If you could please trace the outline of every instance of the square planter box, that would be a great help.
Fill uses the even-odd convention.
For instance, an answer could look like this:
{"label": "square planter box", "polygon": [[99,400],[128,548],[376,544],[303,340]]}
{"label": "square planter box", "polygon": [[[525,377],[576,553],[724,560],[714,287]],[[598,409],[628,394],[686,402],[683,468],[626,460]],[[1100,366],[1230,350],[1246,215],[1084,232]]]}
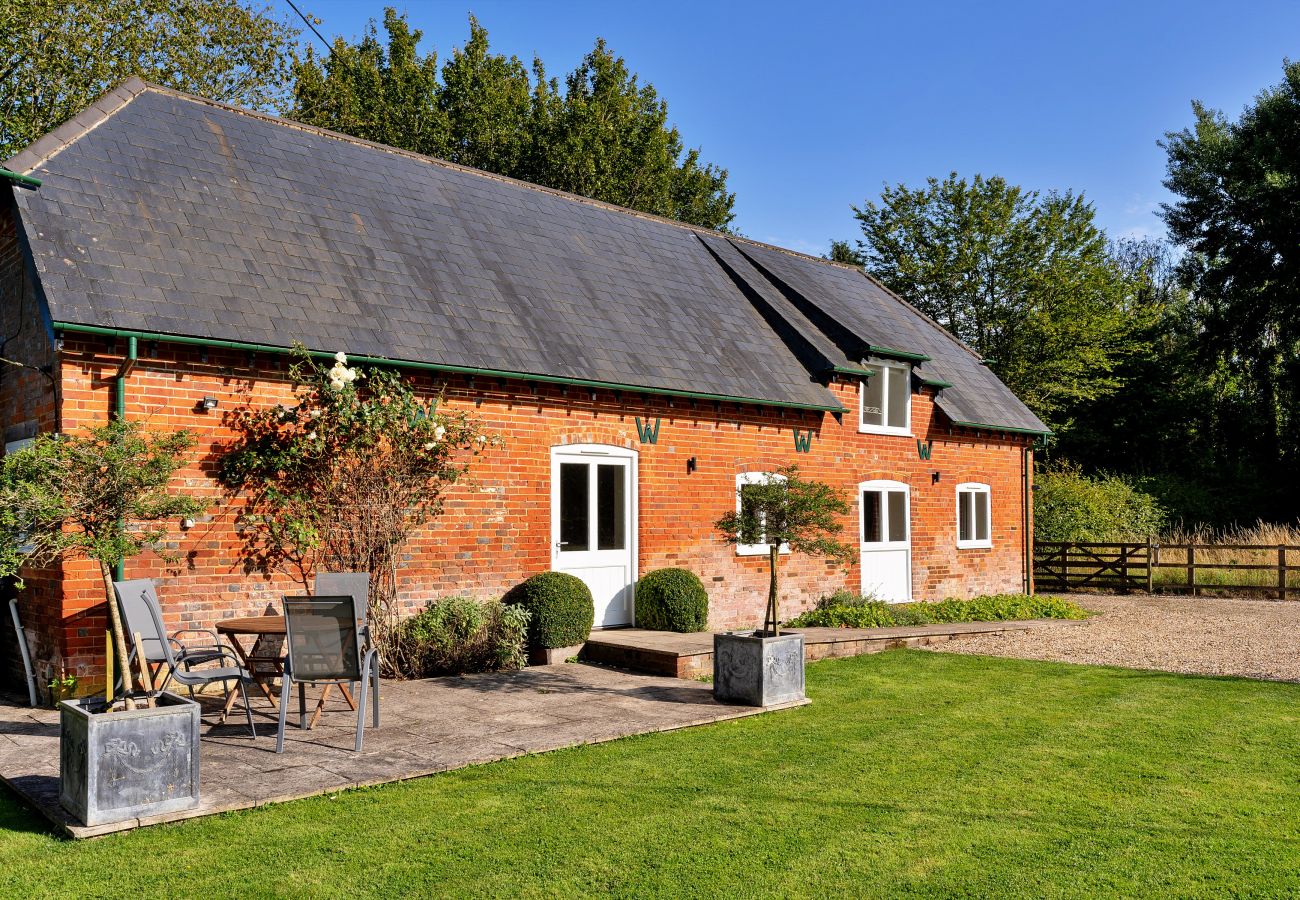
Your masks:
{"label": "square planter box", "polygon": [[94,711],[104,705],[100,697],[61,701],[60,705],[60,800],[63,807],[88,827],[131,818],[195,808],[199,802],[199,757],[200,711],[198,704],[168,692],[162,692],[154,708],[106,713]]}
{"label": "square planter box", "polygon": [[774,636],[760,636],[754,632],[714,634],[714,698],[721,702],[738,703],[754,706],[767,706],[804,700],[804,637],[800,632]]}
{"label": "square planter box", "polygon": [[529,651],[529,664],[535,666],[560,664],[571,658],[578,656],[584,645],[580,644],[562,648],[534,648]]}

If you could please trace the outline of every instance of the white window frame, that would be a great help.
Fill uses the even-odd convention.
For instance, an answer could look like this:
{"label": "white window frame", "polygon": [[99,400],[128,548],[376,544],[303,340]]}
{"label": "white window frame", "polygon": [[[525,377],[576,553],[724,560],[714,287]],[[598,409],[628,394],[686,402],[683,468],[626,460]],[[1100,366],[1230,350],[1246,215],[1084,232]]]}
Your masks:
{"label": "white window frame", "polygon": [[[759,472],[745,472],[736,474],[735,484],[736,510],[739,515],[741,508],[741,489],[743,485],[764,483],[770,478],[784,481],[785,477],[777,473]],[[767,556],[770,552],[770,543],[750,544],[736,543],[736,556]],[[779,552],[786,555],[791,552],[788,545],[782,543]]]}
{"label": "white window frame", "polygon": [[[956,538],[956,546],[960,549],[988,549],[992,547],[992,514],[991,491],[989,484],[971,482],[957,484],[956,493],[955,518],[954,522]],[[984,539],[976,538],[968,540],[962,540],[960,531],[961,511],[964,495],[978,496],[982,495],[985,499],[987,510],[988,535]],[[972,500],[971,517],[972,527],[974,528],[978,520]]]}
{"label": "white window frame", "polygon": [[902,427],[864,422],[865,397],[867,380],[860,380],[859,385],[859,400],[858,429],[860,433],[911,436],[910,408],[912,394],[911,375],[911,367],[904,363],[869,360],[867,364],[878,373],[872,377],[882,379],[882,423],[887,423],[889,419],[890,382],[897,377],[906,379],[906,398],[905,423]]}

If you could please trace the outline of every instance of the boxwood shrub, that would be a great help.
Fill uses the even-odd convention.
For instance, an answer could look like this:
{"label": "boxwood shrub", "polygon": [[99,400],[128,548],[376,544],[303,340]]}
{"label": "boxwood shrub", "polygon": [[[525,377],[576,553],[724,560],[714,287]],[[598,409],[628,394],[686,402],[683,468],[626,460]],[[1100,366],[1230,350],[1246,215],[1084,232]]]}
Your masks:
{"label": "boxwood shrub", "polygon": [[531,577],[515,588],[504,598],[504,602],[521,605],[531,613],[528,627],[529,647],[541,649],[553,649],[578,645],[586,641],[594,622],[594,600],[588,587],[577,577],[571,574],[558,572],[543,572]]}
{"label": "boxwood shrub", "polygon": [[635,624],[641,628],[679,632],[698,632],[706,629],[708,614],[708,595],[702,582],[694,573],[682,568],[664,568],[649,572],[637,582],[635,597]]}

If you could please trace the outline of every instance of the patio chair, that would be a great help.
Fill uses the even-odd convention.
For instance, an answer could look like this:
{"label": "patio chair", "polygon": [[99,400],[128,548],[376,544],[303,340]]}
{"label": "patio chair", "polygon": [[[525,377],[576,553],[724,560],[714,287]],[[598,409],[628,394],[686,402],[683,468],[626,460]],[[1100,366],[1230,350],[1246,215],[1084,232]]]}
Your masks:
{"label": "patio chair", "polygon": [[[257,737],[246,689],[253,682],[251,676],[243,667],[233,649],[223,646],[216,631],[207,629],[181,629],[168,636],[163,623],[161,609],[153,582],[148,578],[113,583],[124,628],[129,636],[139,632],[146,665],[156,663],[167,672],[161,683],[155,685],[156,691],[161,691],[173,680],[189,689],[190,697],[194,697],[194,688],[222,682],[225,700],[220,721],[224,723],[237,693],[242,700],[252,738]],[[215,641],[212,645],[186,647],[175,636],[184,633],[210,633]],[[196,669],[192,666],[230,660],[233,665]],[[128,665],[136,660],[133,648],[128,659]]]}
{"label": "patio chair", "polygon": [[[317,596],[342,596],[349,595],[353,597],[362,631],[362,645],[364,651],[373,647],[367,617],[369,602],[370,574],[350,572],[344,573],[316,573],[314,580],[313,594]],[[351,709],[355,710],[356,706],[351,693],[344,686],[341,690]],[[380,661],[376,655],[375,671],[379,671]],[[352,685],[354,692],[357,685]]]}
{"label": "patio chair", "polygon": [[362,750],[368,688],[372,695],[373,713],[372,727],[379,728],[379,683],[376,654],[373,648],[364,649],[356,599],[352,595],[284,597],[287,640],[287,653],[281,685],[277,753],[283,752],[288,703],[292,684],[299,685],[299,727],[307,728],[305,687],[309,684],[318,686],[360,683],[357,705],[357,725],[354,751]]}
{"label": "patio chair", "polygon": [[[141,634],[141,645],[156,682],[158,676],[168,665],[163,645],[172,645],[174,658],[178,664],[187,668],[227,658],[238,660],[231,649],[226,647],[214,629],[180,629],[168,635],[156,627],[153,610],[158,610],[157,620],[161,622],[161,609],[154,583],[151,579],[137,579],[114,583],[127,639],[129,654],[128,663],[136,662],[136,651],[130,636],[137,632]],[[183,644],[178,637],[183,634],[203,634],[211,637],[211,643]],[[162,683],[156,685],[158,690],[164,689],[173,676],[168,670]]]}

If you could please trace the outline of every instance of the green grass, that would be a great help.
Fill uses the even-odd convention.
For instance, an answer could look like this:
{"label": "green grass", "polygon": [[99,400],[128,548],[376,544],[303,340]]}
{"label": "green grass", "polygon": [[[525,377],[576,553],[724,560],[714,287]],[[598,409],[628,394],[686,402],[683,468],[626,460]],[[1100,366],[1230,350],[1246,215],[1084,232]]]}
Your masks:
{"label": "green grass", "polygon": [[898,651],[808,666],[810,706],[754,718],[492,764],[411,782],[73,843],[48,835],[41,821],[8,795],[0,794],[0,896],[301,896],[380,895],[679,896],[683,895],[1282,896],[1300,894],[1300,685]]}

